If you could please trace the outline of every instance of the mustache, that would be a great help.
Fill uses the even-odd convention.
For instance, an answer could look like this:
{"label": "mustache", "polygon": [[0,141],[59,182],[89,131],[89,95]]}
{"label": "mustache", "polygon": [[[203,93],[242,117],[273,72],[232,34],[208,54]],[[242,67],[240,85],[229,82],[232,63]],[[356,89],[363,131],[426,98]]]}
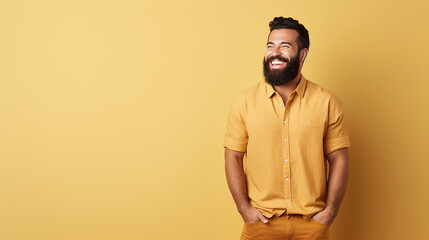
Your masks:
{"label": "mustache", "polygon": [[288,63],[289,61],[290,60],[281,56],[272,56],[268,58],[267,61],[268,62],[270,62],[276,59],[277,59],[284,62]]}

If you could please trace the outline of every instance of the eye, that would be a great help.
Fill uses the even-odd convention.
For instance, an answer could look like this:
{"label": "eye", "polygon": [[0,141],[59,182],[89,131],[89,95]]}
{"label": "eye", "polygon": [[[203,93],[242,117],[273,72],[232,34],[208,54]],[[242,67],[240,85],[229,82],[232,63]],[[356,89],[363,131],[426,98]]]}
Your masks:
{"label": "eye", "polygon": [[272,47],[274,46],[270,45],[266,47],[269,49],[274,48]]}
{"label": "eye", "polygon": [[285,48],[289,48],[289,45],[283,45],[280,47]]}

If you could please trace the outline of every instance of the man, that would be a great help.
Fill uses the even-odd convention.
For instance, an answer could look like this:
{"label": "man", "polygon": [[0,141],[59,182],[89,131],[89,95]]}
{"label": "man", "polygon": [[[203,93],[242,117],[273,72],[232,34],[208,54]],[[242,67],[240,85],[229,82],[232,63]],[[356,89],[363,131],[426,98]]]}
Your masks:
{"label": "man", "polygon": [[244,221],[241,240],[274,239],[329,239],[329,227],[337,214],[346,189],[348,174],[348,157],[349,137],[343,114],[342,102],[331,93],[306,78],[300,73],[309,50],[309,39],[308,32],[304,26],[292,18],[275,17],[270,23],[270,32],[267,43],[267,48],[263,63],[264,80],[240,94],[232,106],[229,114],[224,142],[225,152],[225,165],[227,181],[237,207]]}

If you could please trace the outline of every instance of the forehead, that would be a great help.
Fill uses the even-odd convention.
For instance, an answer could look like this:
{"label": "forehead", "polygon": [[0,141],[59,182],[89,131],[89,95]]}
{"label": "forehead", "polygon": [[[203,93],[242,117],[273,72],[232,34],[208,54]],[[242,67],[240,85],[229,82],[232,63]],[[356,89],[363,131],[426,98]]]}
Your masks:
{"label": "forehead", "polygon": [[269,34],[267,42],[271,42],[275,43],[286,42],[296,43],[296,40],[298,36],[298,32],[296,30],[290,29],[275,29]]}

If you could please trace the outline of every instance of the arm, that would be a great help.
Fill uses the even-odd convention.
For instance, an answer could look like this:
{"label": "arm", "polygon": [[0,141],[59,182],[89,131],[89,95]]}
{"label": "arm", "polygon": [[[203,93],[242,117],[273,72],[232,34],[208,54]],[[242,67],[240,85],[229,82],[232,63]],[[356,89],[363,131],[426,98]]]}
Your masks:
{"label": "arm", "polygon": [[330,165],[326,206],[324,210],[314,215],[313,218],[315,221],[328,225],[331,225],[338,213],[340,205],[345,193],[347,184],[349,171],[349,167],[348,148],[343,148],[326,155]]}
{"label": "arm", "polygon": [[238,210],[242,217],[245,222],[252,222],[263,221],[264,223],[268,223],[268,221],[262,214],[259,210],[250,205],[248,197],[247,188],[247,183],[246,178],[243,167],[243,158],[245,153],[232,150],[225,148],[225,168],[226,176],[229,188],[231,192],[235,202]]}

